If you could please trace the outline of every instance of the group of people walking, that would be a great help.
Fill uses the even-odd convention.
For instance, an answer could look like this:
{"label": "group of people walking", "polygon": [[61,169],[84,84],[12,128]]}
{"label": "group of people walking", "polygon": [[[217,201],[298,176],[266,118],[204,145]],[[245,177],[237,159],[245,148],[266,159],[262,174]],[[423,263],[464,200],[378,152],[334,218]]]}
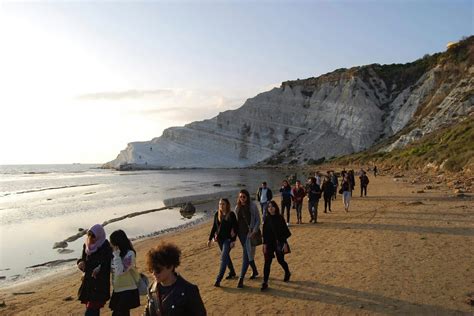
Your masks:
{"label": "group of people walking", "polygon": [[[285,272],[284,281],[289,282],[291,274],[288,266],[283,257],[289,250],[287,239],[292,236],[281,213],[277,202],[271,199],[265,202],[263,224],[261,231],[261,217],[256,204],[252,202],[248,191],[244,189],[239,192],[234,212],[231,211],[229,202],[226,198],[219,201],[219,208],[215,215],[208,242],[209,247],[212,241],[217,242],[221,251],[221,262],[214,286],[219,288],[227,267],[230,271],[225,279],[232,279],[237,277],[235,269],[230,256],[230,251],[234,247],[237,236],[242,247],[242,263],[237,285],[238,289],[244,287],[244,281],[248,268],[251,267],[252,273],[249,279],[256,279],[259,274],[255,261],[256,247],[262,244],[262,250],[264,257],[263,282],[260,290],[265,291],[268,287],[268,283],[272,261],[275,256]],[[257,197],[261,194],[262,190],[258,190]]]}
{"label": "group of people walking", "polygon": [[[114,231],[110,236],[110,243],[106,238],[106,234],[102,225],[97,224],[88,229],[81,257],[77,262],[78,269],[82,271],[82,281],[78,293],[78,298],[86,307],[85,316],[92,316],[100,315],[100,311],[110,299],[109,306],[114,316],[130,315],[130,310],[140,306],[139,281],[141,277],[136,268],[136,252],[131,242],[123,230]],[[146,307],[144,312],[145,316],[166,315],[206,315],[206,311],[199,292],[198,287],[188,282],[176,273],[175,269],[180,265],[181,250],[174,244],[162,242],[156,247],[149,250],[146,256],[146,263],[149,272],[153,275],[154,281],[148,289]],[[112,296],[110,292],[111,282],[113,287]]]}
{"label": "group of people walking", "polygon": [[[351,197],[355,186],[354,171],[343,171],[339,190],[338,176],[333,172],[329,172],[323,177],[318,173],[308,178],[305,187],[298,179],[292,187],[287,179],[283,180],[280,190],[281,198],[280,204],[275,201],[271,190],[264,181],[255,196],[261,208],[261,214],[257,206],[251,199],[249,192],[245,189],[240,191],[233,212],[229,199],[220,199],[214,218],[207,245],[210,246],[213,241],[217,243],[221,251],[220,266],[214,285],[219,288],[223,279],[230,280],[238,277],[237,288],[243,288],[247,271],[250,266],[252,273],[248,279],[256,279],[259,275],[255,260],[257,246],[261,245],[264,261],[261,291],[267,291],[272,262],[275,256],[284,273],[283,282],[290,282],[291,272],[284,256],[290,252],[288,238],[292,235],[289,229],[291,208],[296,210],[297,223],[302,224],[302,207],[304,198],[308,197],[308,210],[311,223],[318,223],[318,206],[320,198],[324,198],[324,213],[331,212],[331,201],[336,199],[337,192],[342,194],[345,211],[349,211]],[[82,281],[78,293],[79,300],[86,306],[85,315],[98,315],[108,300],[112,315],[130,315],[130,310],[140,306],[140,298],[139,285],[141,277],[136,268],[136,252],[130,240],[123,230],[116,230],[110,236],[110,243],[107,239],[103,225],[97,224],[88,229],[81,257],[77,262],[77,268],[83,272]],[[188,282],[175,271],[180,263],[181,251],[175,244],[162,242],[156,247],[149,250],[146,255],[146,265],[154,280],[147,292],[147,301],[144,315],[148,316],[173,314],[182,315],[205,315],[206,311],[197,286]],[[230,254],[235,245],[238,239],[242,248],[242,260],[241,269],[238,276]],[[366,196],[369,180],[365,171],[361,170],[359,176],[362,196]],[[113,289],[110,295],[111,283]]]}

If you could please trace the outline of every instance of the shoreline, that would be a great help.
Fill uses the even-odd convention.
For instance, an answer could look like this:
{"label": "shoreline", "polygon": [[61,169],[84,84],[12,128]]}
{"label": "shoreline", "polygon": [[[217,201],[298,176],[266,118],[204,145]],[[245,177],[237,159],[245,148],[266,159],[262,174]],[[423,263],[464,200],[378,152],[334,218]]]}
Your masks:
{"label": "shoreline", "polygon": [[[349,314],[353,315],[402,314],[422,314],[469,315],[474,311],[465,301],[473,290],[472,247],[474,240],[474,206],[472,194],[464,198],[453,196],[451,189],[443,185],[438,188],[426,189],[427,183],[413,183],[413,179],[406,177],[381,176],[370,180],[368,197],[360,198],[356,188],[349,213],[344,213],[340,194],[335,202],[332,213],[323,213],[323,202],[319,203],[319,225],[309,224],[305,202],[302,225],[294,224],[295,216],[292,212],[291,237],[289,241],[293,252],[286,257],[293,275],[289,283],[282,282],[283,272],[275,261],[272,266],[268,292],[260,293],[263,269],[261,247],[257,248],[256,263],[261,276],[254,280],[245,279],[245,289],[236,289],[237,280],[224,280],[219,288],[212,287],[220,263],[218,246],[206,247],[210,226],[209,220],[185,229],[133,242],[137,252],[137,267],[150,277],[144,269],[146,252],[162,239],[176,243],[182,250],[182,262],[177,271],[189,281],[197,285],[209,314]],[[75,298],[80,282],[80,273],[73,270],[70,275],[57,276],[14,289],[33,294],[13,295],[12,290],[0,289],[0,302],[6,303],[0,310],[5,315],[83,314],[84,308]],[[238,271],[241,263],[241,248],[239,243],[230,254]],[[141,297],[142,306],[131,311],[132,315],[141,315],[145,298]],[[111,314],[107,306],[101,311],[105,315]],[[233,304],[236,300],[246,301],[245,305]]]}

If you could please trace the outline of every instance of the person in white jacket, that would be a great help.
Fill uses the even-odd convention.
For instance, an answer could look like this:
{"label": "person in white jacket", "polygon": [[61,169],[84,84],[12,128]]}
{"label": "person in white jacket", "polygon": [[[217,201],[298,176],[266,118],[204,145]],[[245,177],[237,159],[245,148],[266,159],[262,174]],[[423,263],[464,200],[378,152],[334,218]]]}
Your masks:
{"label": "person in white jacket", "polygon": [[139,292],[137,286],[137,281],[139,277],[135,267],[136,263],[136,253],[131,242],[123,230],[116,230],[110,236],[110,241],[113,251],[113,258],[111,263],[113,291],[109,306],[112,311],[114,316],[130,315],[130,309],[140,306]]}

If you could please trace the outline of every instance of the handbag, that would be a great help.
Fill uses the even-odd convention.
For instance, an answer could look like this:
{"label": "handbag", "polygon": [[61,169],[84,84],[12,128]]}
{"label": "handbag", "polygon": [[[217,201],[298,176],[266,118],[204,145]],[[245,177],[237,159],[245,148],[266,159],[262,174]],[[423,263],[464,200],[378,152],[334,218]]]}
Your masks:
{"label": "handbag", "polygon": [[[279,251],[283,253],[283,254],[287,254],[291,253],[291,250],[289,245],[288,242],[284,243],[279,243],[281,242],[277,241],[277,244]],[[285,246],[286,244],[286,248]]]}
{"label": "handbag", "polygon": [[149,279],[142,273],[138,273],[134,268],[134,273],[132,273],[133,277],[139,293],[139,295],[147,295],[148,293],[149,283]]}
{"label": "handbag", "polygon": [[[261,231],[259,227],[258,229],[253,235],[250,239],[250,243],[252,247],[255,247],[259,245],[263,244],[263,239]],[[247,221],[247,219],[243,213],[242,211],[242,214],[250,232],[251,231],[250,226],[250,221]]]}
{"label": "handbag", "polygon": [[262,233],[260,229],[261,228],[259,228],[250,239],[251,246],[254,247],[255,247],[259,245],[263,244],[263,240]]}
{"label": "handbag", "polygon": [[[288,254],[292,252],[291,251],[288,241],[287,241],[283,243],[279,241],[273,225],[270,220],[271,231],[272,229],[273,234],[275,237],[277,249],[276,250],[284,254]],[[286,244],[286,248],[285,246]]]}

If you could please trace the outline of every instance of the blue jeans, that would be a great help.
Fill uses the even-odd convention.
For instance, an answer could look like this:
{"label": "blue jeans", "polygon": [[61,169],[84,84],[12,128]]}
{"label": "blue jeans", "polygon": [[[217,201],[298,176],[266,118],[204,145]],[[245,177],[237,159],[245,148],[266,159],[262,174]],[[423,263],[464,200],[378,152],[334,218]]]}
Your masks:
{"label": "blue jeans", "polygon": [[262,213],[263,219],[264,220],[265,220],[267,207],[268,207],[268,202],[263,202],[265,203],[260,203]]}
{"label": "blue jeans", "polygon": [[247,235],[245,235],[239,234],[238,236],[242,246],[243,251],[242,262],[242,266],[240,276],[240,278],[244,278],[250,264],[254,274],[258,274],[258,273],[254,260],[250,260],[249,255],[249,251],[251,251],[251,249],[247,249],[248,245],[247,240]]}
{"label": "blue jeans", "polygon": [[249,263],[248,251],[246,248],[246,240],[247,236],[245,235],[240,235],[239,233],[239,239],[242,245],[243,252],[242,261],[242,266],[240,276],[240,278],[244,278],[246,273],[248,269]]}
{"label": "blue jeans", "polygon": [[222,280],[225,273],[226,268],[229,267],[230,273],[235,274],[235,272],[232,261],[231,262],[230,253],[231,250],[230,245],[231,241],[232,240],[228,239],[222,242],[219,241],[218,243],[221,250],[221,261],[220,268],[216,281],[219,282]]}
{"label": "blue jeans", "polygon": [[308,201],[308,209],[311,219],[315,221],[315,222],[317,221],[318,205],[319,200],[314,200],[312,201]]}
{"label": "blue jeans", "polygon": [[290,221],[290,214],[291,204],[291,200],[287,201],[283,201],[282,199],[281,204],[281,214],[284,218],[285,210],[286,207],[287,211],[287,223],[291,222]]}
{"label": "blue jeans", "polygon": [[302,213],[301,215],[302,209],[302,202],[295,202],[294,204],[296,209],[297,217],[298,221],[301,221],[302,219]]}

